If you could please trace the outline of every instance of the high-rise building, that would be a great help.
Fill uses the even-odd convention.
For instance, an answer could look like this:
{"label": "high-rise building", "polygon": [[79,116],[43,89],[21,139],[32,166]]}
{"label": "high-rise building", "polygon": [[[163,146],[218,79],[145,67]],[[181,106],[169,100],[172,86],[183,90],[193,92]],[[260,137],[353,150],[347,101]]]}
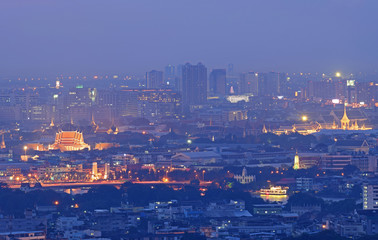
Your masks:
{"label": "high-rise building", "polygon": [[210,93],[215,94],[223,95],[226,94],[226,70],[224,69],[214,69],[210,74],[209,85],[209,89]]}
{"label": "high-rise building", "polygon": [[169,87],[175,87],[176,83],[175,67],[173,65],[169,65],[165,67],[165,71],[164,75],[165,79],[165,84]]}
{"label": "high-rise building", "polygon": [[331,99],[335,98],[335,87],[333,82],[329,79],[324,79],[326,80],[318,81],[309,81],[308,84],[308,95],[310,98],[314,98]]}
{"label": "high-rise building", "polygon": [[228,71],[229,75],[233,76],[234,74],[234,66],[231,62],[229,65],[228,63]]}
{"label": "high-rise building", "polygon": [[122,117],[128,116],[137,117],[139,116],[138,99],[138,91],[135,90],[131,90],[127,89],[128,90],[123,90],[119,92],[118,91],[117,104],[116,110],[118,116],[124,116]]}
{"label": "high-rise building", "polygon": [[357,102],[359,103],[363,102],[365,104],[369,105],[374,106],[377,101],[378,97],[378,83],[372,82],[358,82],[356,85]]}
{"label": "high-rise building", "polygon": [[170,89],[166,89],[162,90],[138,90],[138,100],[139,116],[148,119],[152,121],[158,118],[173,116],[177,116],[181,111],[181,96],[176,92]]}
{"label": "high-rise building", "polygon": [[183,66],[184,65],[180,64],[176,66],[175,71],[175,85],[173,89],[179,92],[182,92],[183,87],[182,78],[182,72]]}
{"label": "high-rise building", "polygon": [[182,71],[182,92],[183,102],[185,106],[194,105],[201,105],[206,103],[207,99],[207,68],[203,64],[199,63],[196,65],[192,65],[188,63],[183,66]]}
{"label": "high-rise building", "polygon": [[164,83],[163,76],[163,72],[161,71],[153,70],[151,71],[146,73],[146,85],[148,89],[157,89],[161,88],[165,85]]}
{"label": "high-rise building", "polygon": [[350,103],[356,103],[357,101],[356,83],[356,81],[351,79],[350,80],[346,80],[346,87],[347,93],[346,91],[347,102]]}
{"label": "high-rise building", "polygon": [[259,74],[254,72],[247,72],[249,73],[245,73],[241,74],[240,81],[240,89],[239,93],[253,94],[255,96],[259,95],[258,94],[258,82]]}
{"label": "high-rise building", "polygon": [[280,94],[280,78],[281,74],[279,73],[274,72],[270,72],[268,73],[263,73],[258,75],[258,92],[260,96],[276,96]]}
{"label": "high-rise building", "polygon": [[363,209],[366,210],[377,210],[378,208],[378,185],[376,184],[367,184],[363,185]]}
{"label": "high-rise building", "polygon": [[336,81],[334,81],[334,98],[336,99],[340,99],[345,100],[346,92],[346,81],[342,79],[336,79]]}

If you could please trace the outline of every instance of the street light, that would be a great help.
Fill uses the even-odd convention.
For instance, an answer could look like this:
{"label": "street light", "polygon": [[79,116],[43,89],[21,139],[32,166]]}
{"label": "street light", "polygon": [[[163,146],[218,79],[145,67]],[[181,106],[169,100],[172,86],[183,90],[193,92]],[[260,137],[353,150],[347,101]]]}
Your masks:
{"label": "street light", "polygon": [[24,146],[25,155],[26,157],[28,147],[26,146]]}
{"label": "street light", "polygon": [[304,114],[301,118],[303,122],[304,120],[304,122],[308,120],[308,117],[305,115]]}

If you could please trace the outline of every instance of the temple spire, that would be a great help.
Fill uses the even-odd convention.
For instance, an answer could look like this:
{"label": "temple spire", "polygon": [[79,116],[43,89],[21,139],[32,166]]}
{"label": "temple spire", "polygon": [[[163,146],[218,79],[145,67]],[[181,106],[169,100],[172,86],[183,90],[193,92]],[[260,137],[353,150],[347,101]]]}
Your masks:
{"label": "temple spire", "polygon": [[268,132],[264,123],[262,131],[263,133],[267,133]]}
{"label": "temple spire", "polygon": [[94,115],[92,112],[91,120],[91,124],[92,126],[96,126],[96,124],[94,119]]}
{"label": "temple spire", "polygon": [[54,127],[55,126],[54,122],[54,118],[51,118],[51,120],[50,127]]}
{"label": "temple spire", "polygon": [[348,130],[350,127],[349,125],[350,121],[347,115],[346,108],[346,103],[344,106],[344,114],[341,120],[340,119],[341,124],[341,128],[344,130]]}
{"label": "temple spire", "polygon": [[293,169],[297,170],[300,169],[300,164],[299,159],[298,152],[296,149],[296,153],[294,158],[294,162]]}

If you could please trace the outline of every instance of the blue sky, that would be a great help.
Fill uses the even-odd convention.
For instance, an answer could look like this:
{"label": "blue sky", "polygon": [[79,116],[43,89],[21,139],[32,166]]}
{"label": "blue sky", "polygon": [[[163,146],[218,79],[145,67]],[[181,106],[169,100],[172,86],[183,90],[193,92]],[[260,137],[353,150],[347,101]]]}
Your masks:
{"label": "blue sky", "polygon": [[320,72],[335,71],[354,72],[358,71],[373,72],[378,68],[378,1],[373,0],[199,0],[24,0],[2,0],[0,4],[0,74],[6,75],[21,74],[62,74],[87,73],[91,74],[112,73],[141,73],[153,69],[162,69],[165,65],[189,62],[196,63],[200,61],[210,68],[219,67],[226,67],[228,63],[233,63],[237,71],[287,71]]}

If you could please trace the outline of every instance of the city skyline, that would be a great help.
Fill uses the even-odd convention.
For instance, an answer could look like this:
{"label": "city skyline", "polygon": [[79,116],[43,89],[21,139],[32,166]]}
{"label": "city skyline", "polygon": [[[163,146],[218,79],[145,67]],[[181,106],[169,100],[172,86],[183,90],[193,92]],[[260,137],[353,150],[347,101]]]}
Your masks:
{"label": "city skyline", "polygon": [[377,0],[234,0],[137,0],[79,0],[13,0],[0,3],[0,239],[45,240],[61,239],[124,240],[378,240],[378,97]]}

